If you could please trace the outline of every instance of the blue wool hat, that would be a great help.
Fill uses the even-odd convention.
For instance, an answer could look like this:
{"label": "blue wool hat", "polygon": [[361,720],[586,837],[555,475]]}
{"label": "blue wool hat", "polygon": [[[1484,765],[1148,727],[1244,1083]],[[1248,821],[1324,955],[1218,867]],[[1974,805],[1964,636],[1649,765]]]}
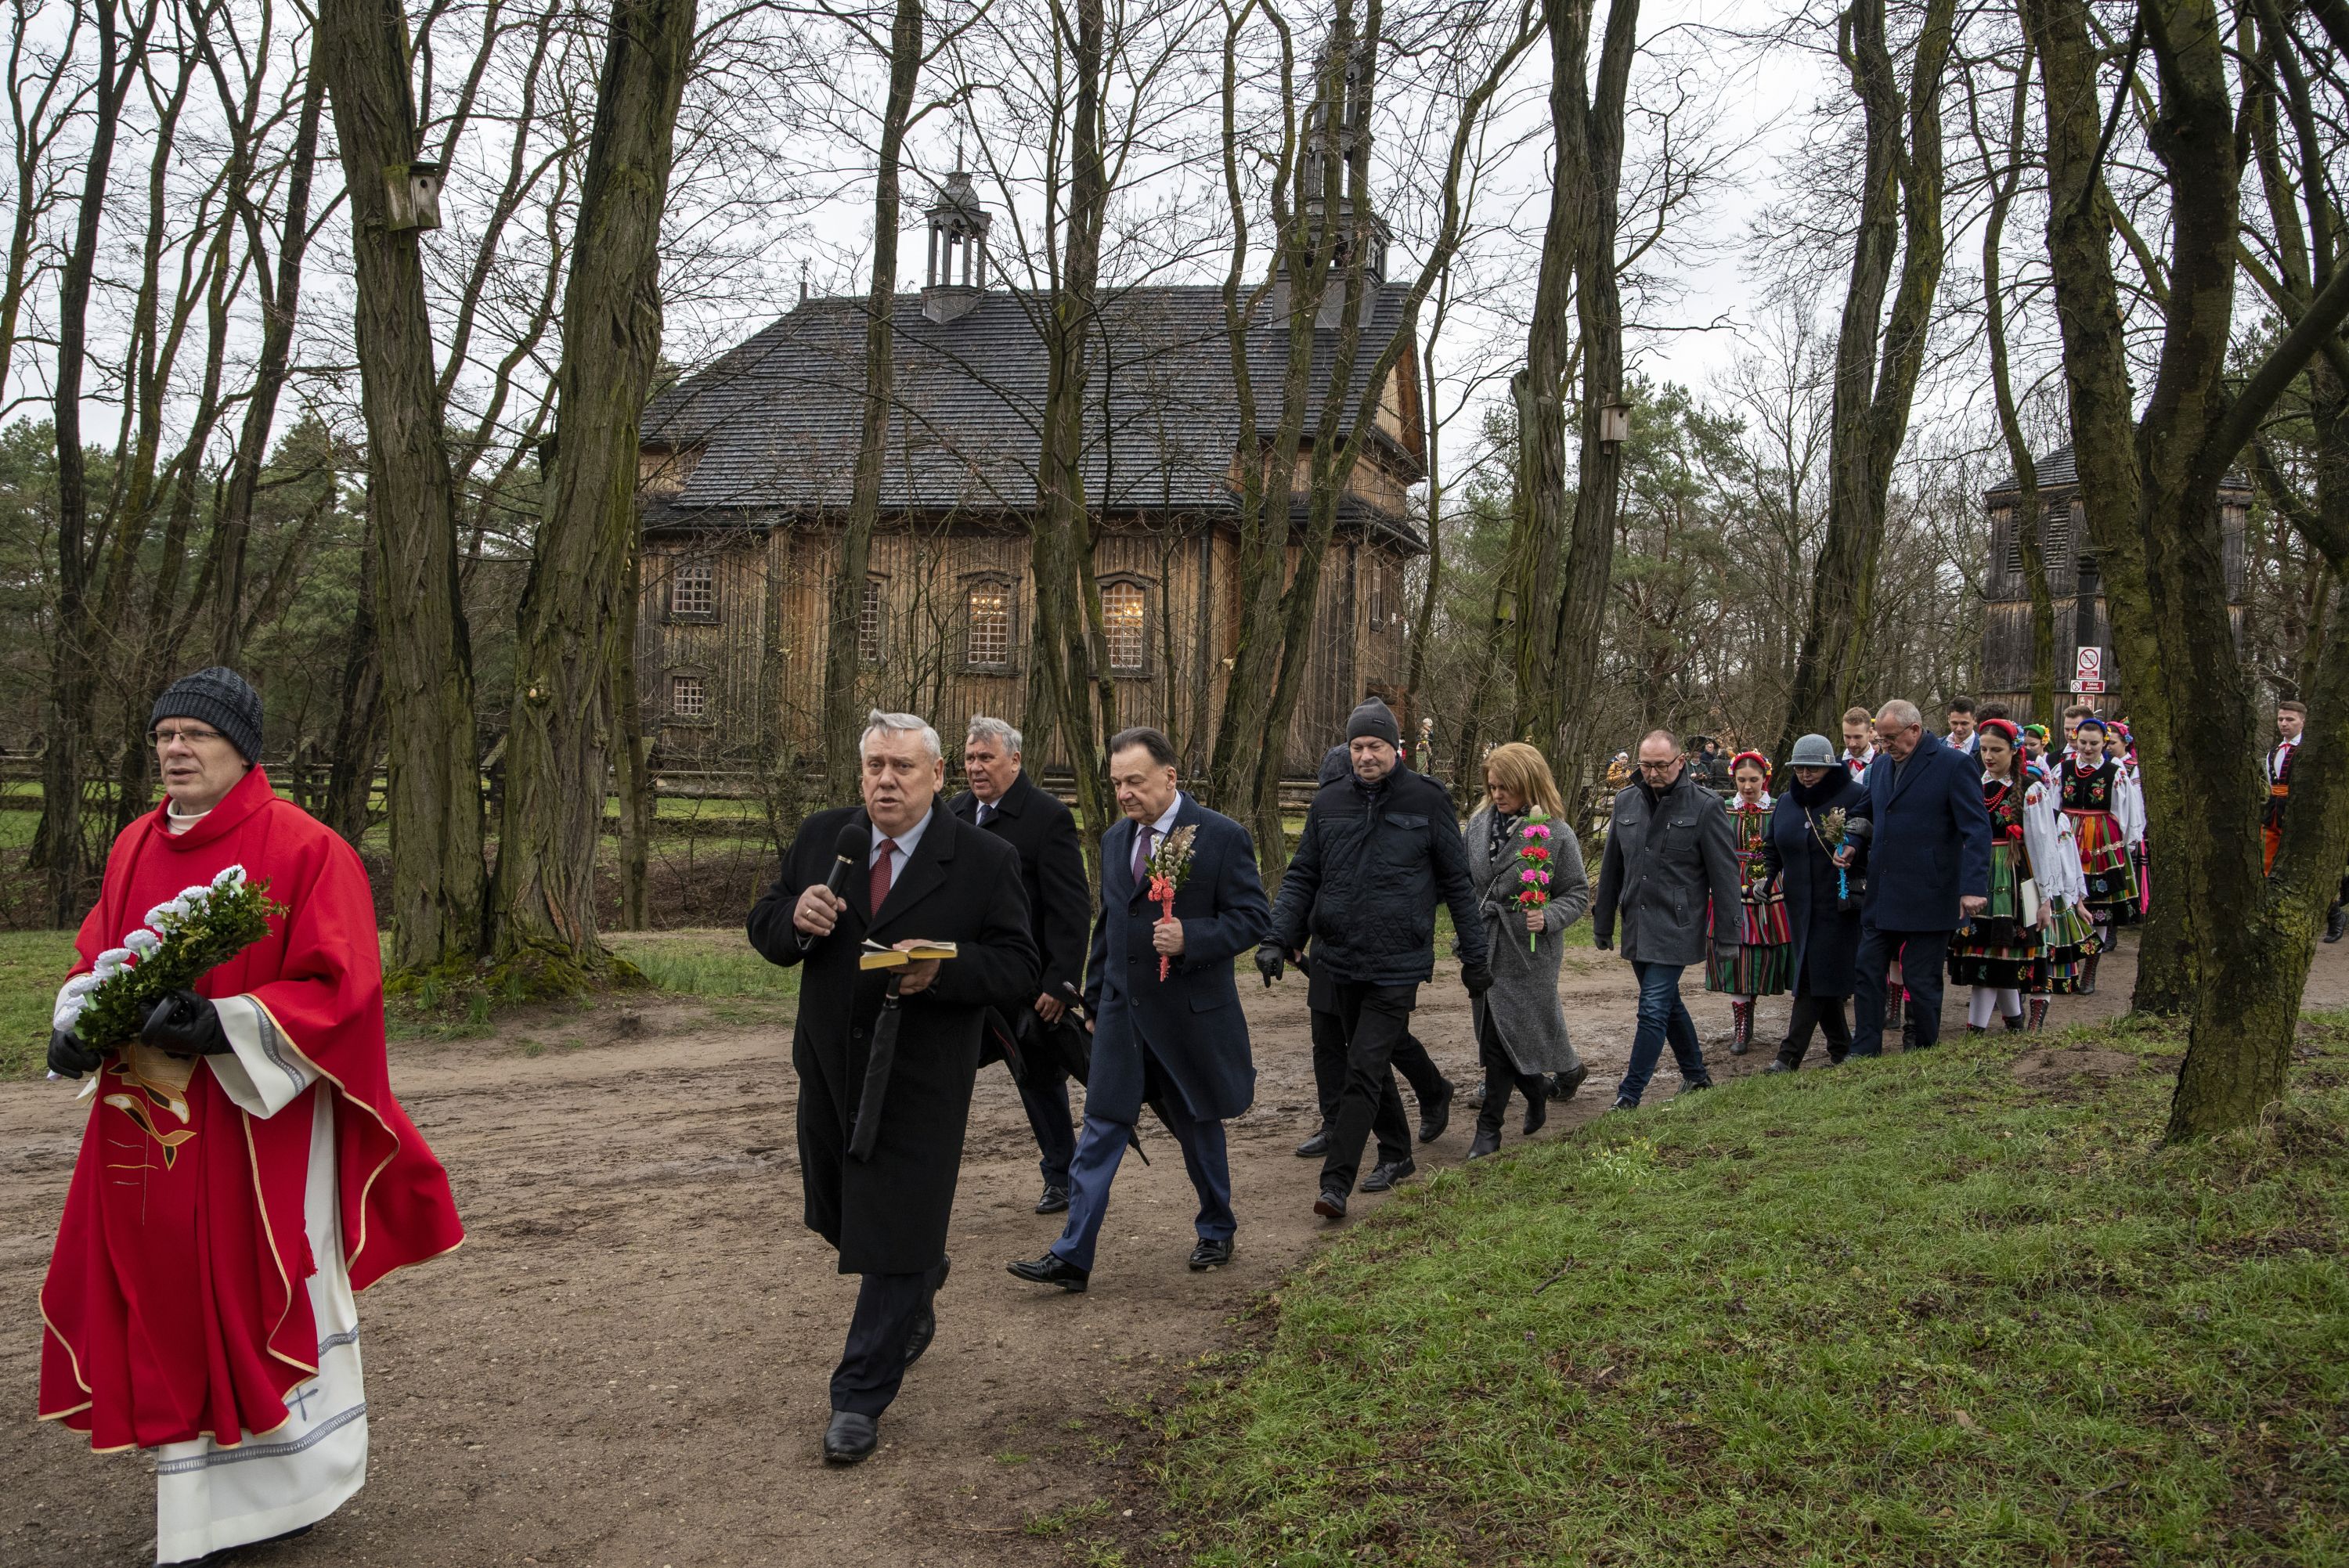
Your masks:
{"label": "blue wool hat", "polygon": [[167,717],[187,717],[209,724],[231,742],[247,763],[258,763],[262,740],[263,707],[261,697],[241,676],[226,666],[212,666],[185,676],[170,686],[157,701],[150,715],[150,728]]}

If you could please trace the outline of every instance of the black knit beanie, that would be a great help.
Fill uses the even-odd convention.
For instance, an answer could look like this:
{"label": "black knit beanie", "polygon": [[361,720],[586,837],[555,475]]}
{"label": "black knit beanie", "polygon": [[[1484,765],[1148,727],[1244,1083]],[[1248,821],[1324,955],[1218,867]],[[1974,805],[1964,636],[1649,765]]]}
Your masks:
{"label": "black knit beanie", "polygon": [[1367,699],[1354,710],[1350,718],[1347,732],[1347,740],[1367,738],[1380,738],[1392,746],[1400,747],[1400,731],[1392,712],[1381,700],[1372,697]]}
{"label": "black knit beanie", "polygon": [[258,763],[262,740],[263,707],[260,696],[240,675],[226,666],[212,666],[181,678],[168,688],[157,701],[150,716],[150,728],[167,717],[188,717],[209,724],[231,742],[247,763]]}

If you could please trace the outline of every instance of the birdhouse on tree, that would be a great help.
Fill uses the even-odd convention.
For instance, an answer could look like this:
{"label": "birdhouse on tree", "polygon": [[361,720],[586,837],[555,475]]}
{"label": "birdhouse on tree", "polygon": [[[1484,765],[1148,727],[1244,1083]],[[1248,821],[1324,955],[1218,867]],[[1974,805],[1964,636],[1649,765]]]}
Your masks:
{"label": "birdhouse on tree", "polygon": [[392,231],[437,230],[440,225],[440,199],[444,175],[443,166],[435,160],[419,160],[387,166],[387,227]]}

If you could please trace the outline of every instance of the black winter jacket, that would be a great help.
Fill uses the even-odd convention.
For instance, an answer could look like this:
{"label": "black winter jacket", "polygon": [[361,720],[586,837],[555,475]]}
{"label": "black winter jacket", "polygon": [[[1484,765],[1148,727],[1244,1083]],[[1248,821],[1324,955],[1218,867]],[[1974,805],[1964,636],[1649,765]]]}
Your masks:
{"label": "black winter jacket", "polygon": [[1315,975],[1340,982],[1395,985],[1423,984],[1433,976],[1433,912],[1439,901],[1450,908],[1463,965],[1483,965],[1488,958],[1485,930],[1467,869],[1464,846],[1448,792],[1422,774],[1397,769],[1373,790],[1365,790],[1350,775],[1319,790],[1308,813],[1304,832],[1279,889],[1269,939],[1292,953],[1310,944]]}

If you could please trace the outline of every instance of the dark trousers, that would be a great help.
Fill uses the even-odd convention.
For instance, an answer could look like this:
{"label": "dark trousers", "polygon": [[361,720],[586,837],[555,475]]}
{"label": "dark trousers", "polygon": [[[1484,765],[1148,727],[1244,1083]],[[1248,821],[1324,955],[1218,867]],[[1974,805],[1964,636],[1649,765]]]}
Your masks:
{"label": "dark trousers", "polygon": [[931,1300],[945,1273],[943,1264],[936,1270],[905,1274],[864,1274],[843,1351],[831,1381],[831,1408],[878,1418],[895,1398],[904,1377],[905,1356],[916,1323]]}
{"label": "dark trousers", "polygon": [[[1050,1250],[1070,1264],[1091,1272],[1099,1234],[1105,1219],[1112,1183],[1130,1140],[1128,1125],[1088,1115],[1071,1168],[1070,1208],[1063,1235]],[[1190,1118],[1175,1096],[1161,1099],[1162,1112],[1183,1153],[1186,1171],[1201,1202],[1194,1227],[1201,1240],[1227,1241],[1237,1234],[1224,1123]]]}
{"label": "dark trousers", "polygon": [[[1319,1009],[1309,1014],[1321,1131],[1334,1134],[1347,1075],[1347,1029],[1341,1014]],[[1421,1042],[1407,1031],[1392,1054],[1392,1068],[1411,1083],[1414,1095],[1423,1109],[1450,1087]],[[1410,1158],[1413,1147],[1410,1125],[1392,1073],[1381,1096],[1373,1130],[1382,1162]]]}
{"label": "dark trousers", "polygon": [[[1404,1131],[1403,1155],[1409,1151],[1408,1130],[1402,1125],[1400,1098],[1390,1069],[1399,1047],[1408,1037],[1417,985],[1386,985],[1340,982],[1333,989],[1346,1048],[1346,1074],[1330,1146],[1321,1174],[1321,1188],[1351,1192],[1362,1152],[1376,1123],[1391,1115],[1392,1124]],[[1381,1138],[1381,1154],[1388,1160],[1397,1158]]]}
{"label": "dark trousers", "polygon": [[1635,1033],[1626,1073],[1618,1087],[1617,1100],[1639,1105],[1667,1043],[1671,1047],[1684,1085],[1709,1086],[1712,1082],[1692,1020],[1680,995],[1680,982],[1686,965],[1633,961],[1632,965],[1640,988]]}
{"label": "dark trousers", "polygon": [[1850,1055],[1874,1057],[1881,1055],[1888,968],[1895,955],[1899,956],[1904,985],[1909,995],[1914,1048],[1927,1048],[1938,1043],[1943,1002],[1945,963],[1951,932],[1893,932],[1881,930],[1863,920],[1855,980],[1855,1021]]}
{"label": "dark trousers", "polygon": [[[1066,1070],[1057,1067],[1046,1068],[1040,1059],[1028,1062],[1028,1076],[1017,1081],[1018,1089],[1040,1152],[1040,1171],[1045,1185],[1066,1189],[1070,1181],[1070,1171],[1076,1146]],[[1043,1054],[1040,1042],[1038,1057]]]}
{"label": "dark trousers", "polygon": [[1852,1037],[1844,1015],[1844,997],[1799,994],[1793,1000],[1787,1032],[1778,1055],[1789,1067],[1798,1067],[1807,1052],[1815,1029],[1825,1034],[1829,1062],[1841,1063],[1852,1049]]}
{"label": "dark trousers", "polygon": [[1524,1096],[1529,1107],[1546,1099],[1548,1086],[1544,1075],[1519,1073],[1502,1043],[1489,1010],[1485,1011],[1478,1035],[1479,1059],[1485,1077],[1485,1099],[1476,1121],[1481,1131],[1499,1132],[1512,1088]]}

